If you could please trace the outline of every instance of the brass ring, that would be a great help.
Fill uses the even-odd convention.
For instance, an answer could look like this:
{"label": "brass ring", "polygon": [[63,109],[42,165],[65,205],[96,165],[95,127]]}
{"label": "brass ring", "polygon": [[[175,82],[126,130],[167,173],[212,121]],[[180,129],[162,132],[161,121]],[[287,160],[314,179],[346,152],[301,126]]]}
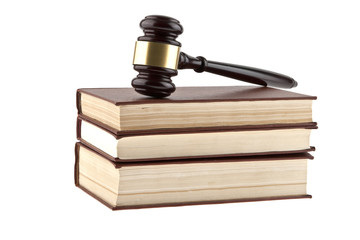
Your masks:
{"label": "brass ring", "polygon": [[167,68],[177,70],[180,51],[180,47],[173,45],[163,43],[153,42],[141,41],[137,41],[136,43],[133,62],[134,65],[143,65],[159,67]]}

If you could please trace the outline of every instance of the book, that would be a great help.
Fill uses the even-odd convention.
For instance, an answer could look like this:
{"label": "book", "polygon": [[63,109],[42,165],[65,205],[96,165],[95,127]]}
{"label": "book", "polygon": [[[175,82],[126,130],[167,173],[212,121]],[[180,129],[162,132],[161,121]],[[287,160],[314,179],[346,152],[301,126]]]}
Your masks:
{"label": "book", "polygon": [[116,163],[104,155],[80,143],[76,143],[75,150],[76,159],[75,164],[75,185],[83,190],[113,210],[122,209],[187,205],[268,200],[299,198],[312,198],[306,191],[307,177],[307,161],[313,158],[310,154],[306,153],[279,155],[238,157],[226,158],[186,160],[178,161],[162,161],[127,163]]}
{"label": "book", "polygon": [[176,92],[166,99],[158,99],[145,97],[138,94],[131,88],[85,88],[77,90],[77,106],[79,115],[86,119],[104,126],[115,134],[119,135],[123,132],[164,132],[175,129],[192,132],[194,128],[217,129],[231,128],[239,126],[274,125],[300,124],[312,122],[312,102],[317,97],[267,87],[249,86],[225,86],[223,87],[178,87]]}
{"label": "book", "polygon": [[129,134],[117,135],[102,126],[96,124],[85,120],[79,117],[77,126],[77,138],[82,142],[89,146],[110,156],[112,160],[116,162],[133,161],[145,161],[215,157],[255,155],[304,152],[315,150],[310,145],[309,139],[311,130],[317,127],[315,123],[309,123],[301,125],[276,127],[270,126],[264,126],[260,128],[249,128],[241,127],[236,129],[213,130],[189,132],[176,132],[144,134]]}

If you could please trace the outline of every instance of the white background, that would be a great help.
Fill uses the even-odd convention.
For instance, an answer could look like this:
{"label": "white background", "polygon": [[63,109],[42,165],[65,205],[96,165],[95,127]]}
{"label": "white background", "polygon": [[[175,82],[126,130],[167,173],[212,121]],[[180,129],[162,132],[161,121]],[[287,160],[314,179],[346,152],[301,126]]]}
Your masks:
{"label": "white background", "polygon": [[[160,1],[153,0],[140,1],[12,1],[0,2],[0,47],[1,157],[0,239],[96,239],[263,239],[359,239],[360,193],[359,121],[360,15],[356,1]],[[315,159],[309,163],[308,192],[314,196],[312,200],[295,200],[132,210],[113,212],[74,186],[73,175],[76,112],[75,93],[77,88],[92,87],[129,87],[136,73],[132,68],[134,41],[143,33],[138,25],[141,19],[150,14],[168,15],[178,19],[184,27],[184,33],[178,39],[183,45],[182,50],[191,55],[201,55],[211,60],[228,62],[272,70],[294,77],[300,83],[294,91],[319,96],[314,105],[314,121],[318,122],[320,129],[313,131],[311,144],[316,146]],[[240,82],[204,73],[198,74],[190,70],[182,70],[173,80],[177,86],[228,85],[245,85]]]}

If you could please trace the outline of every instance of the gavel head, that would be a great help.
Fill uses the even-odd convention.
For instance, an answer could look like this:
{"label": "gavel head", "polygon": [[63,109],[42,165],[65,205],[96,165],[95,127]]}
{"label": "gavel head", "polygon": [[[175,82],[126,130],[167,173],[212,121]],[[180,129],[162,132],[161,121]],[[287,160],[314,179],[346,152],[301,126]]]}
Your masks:
{"label": "gavel head", "polygon": [[172,82],[171,77],[177,75],[177,70],[181,44],[180,42],[176,41],[177,36],[183,32],[183,28],[176,19],[164,16],[152,15],[146,17],[139,23],[144,32],[144,36],[139,37],[136,43],[134,57],[133,61],[134,69],[140,73],[132,81],[132,85],[138,93],[145,95],[159,98],[168,96],[175,91],[175,86]]}

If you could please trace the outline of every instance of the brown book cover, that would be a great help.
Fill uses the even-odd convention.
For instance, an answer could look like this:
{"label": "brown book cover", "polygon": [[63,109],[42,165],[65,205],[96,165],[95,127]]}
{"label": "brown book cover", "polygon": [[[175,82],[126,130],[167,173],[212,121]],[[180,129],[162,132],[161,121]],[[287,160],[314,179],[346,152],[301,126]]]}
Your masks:
{"label": "brown book cover", "polygon": [[[81,125],[82,121],[88,121],[102,129],[107,132],[113,135],[114,139],[119,139],[123,137],[131,136],[144,135],[153,135],[160,134],[164,135],[169,134],[174,134],[174,132],[158,132],[154,133],[152,132],[132,133],[131,135],[127,134],[118,135],[112,131],[108,129],[106,125],[99,124],[90,120],[86,120],[82,119],[82,116],[79,116],[77,120],[77,139],[86,145],[107,156],[107,158],[115,162],[127,162],[150,161],[162,161],[182,159],[186,158],[187,159],[207,158],[228,157],[259,155],[286,154],[298,153],[302,153],[311,151],[315,151],[315,147],[311,146],[307,149],[296,150],[292,151],[273,151],[250,153],[226,154],[210,155],[178,157],[157,158],[141,159],[122,159],[117,157],[111,156],[95,146],[85,140],[81,136]],[[304,124],[290,125],[275,126],[271,125],[267,125],[259,127],[249,126],[244,126],[235,128],[227,129],[229,128],[221,129],[196,129],[191,133],[212,132],[237,131],[250,131],[263,130],[286,129],[295,129],[299,128],[310,129],[317,129],[316,123],[306,123]],[[178,134],[183,134],[183,132],[179,131]]]}
{"label": "brown book cover", "polygon": [[127,163],[117,163],[112,161],[111,157],[110,157],[102,152],[95,151],[94,149],[90,148],[82,143],[78,142],[75,145],[75,158],[74,175],[75,185],[91,196],[98,200],[106,206],[113,210],[134,209],[162,207],[182,206],[191,205],[218,204],[227,203],[246,202],[261,201],[278,200],[293,199],[308,198],[312,198],[310,194],[291,196],[275,197],[259,198],[237,199],[214,201],[189,202],[183,203],[154,204],[150,205],[115,207],[110,205],[100,198],[88,190],[79,185],[79,151],[80,147],[83,147],[110,161],[113,164],[114,168],[119,168],[127,166],[155,165],[172,164],[185,164],[198,163],[221,162],[255,161],[287,160],[296,159],[307,159],[312,160],[313,156],[308,153],[278,154],[274,155],[252,156],[228,157],[224,158],[202,159],[191,159],[179,160],[159,161],[143,162]]}
{"label": "brown book cover", "polygon": [[[307,99],[316,100],[316,97],[292,92],[268,87],[250,86],[214,86],[212,87],[178,87],[177,89],[170,97],[161,99],[157,98],[152,98],[143,96],[135,92],[133,88],[83,88],[77,90],[78,94],[82,92],[89,94],[110,102],[116,105],[152,103],[164,103],[187,102],[208,102],[231,101],[246,101],[269,100],[282,100]],[[81,110],[79,107],[79,97],[78,99],[78,109],[81,114]]]}
{"label": "brown book cover", "polygon": [[[81,107],[81,92],[106,101],[116,106],[131,105],[154,104],[198,103],[219,102],[263,101],[286,100],[315,100],[317,97],[292,92],[283,90],[266,87],[252,86],[218,86],[216,87],[179,87],[176,92],[169,97],[161,99],[146,97],[137,93],[131,88],[85,88],[77,90],[77,104],[78,114],[84,119],[93,122],[106,128],[113,133],[117,135],[128,134],[141,134],[149,132],[169,132],[173,131],[192,132],[200,129],[205,130],[214,129],[233,129],[237,127],[236,125],[226,126],[226,124],[216,125],[208,125],[192,127],[184,127],[172,129],[172,127],[160,127],[145,129],[120,130],[105,124],[98,120],[96,120],[94,116],[90,117],[83,114]],[[275,123],[271,125],[275,125],[289,125],[285,123]],[[303,123],[290,123],[293,124],[305,124]],[[171,122],[171,116],[169,116],[169,121]],[[316,123],[308,123],[314,125]]]}

